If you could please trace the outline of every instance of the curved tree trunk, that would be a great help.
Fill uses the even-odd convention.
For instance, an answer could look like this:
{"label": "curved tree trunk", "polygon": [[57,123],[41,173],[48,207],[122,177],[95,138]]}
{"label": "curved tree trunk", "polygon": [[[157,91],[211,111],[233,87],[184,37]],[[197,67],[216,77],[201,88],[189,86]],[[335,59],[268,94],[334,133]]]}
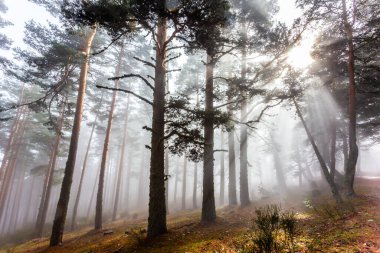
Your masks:
{"label": "curved tree trunk", "polygon": [[80,81],[73,127],[72,132],[68,157],[66,165],[60,194],[56,210],[50,241],[50,246],[54,246],[59,245],[62,241],[63,234],[69,201],[72,182],[76,159],[80,129],[82,117],[85,92],[86,88],[90,54],[92,42],[95,36],[97,28],[95,24],[88,34],[84,46],[84,52],[85,56],[82,64],[80,76]]}

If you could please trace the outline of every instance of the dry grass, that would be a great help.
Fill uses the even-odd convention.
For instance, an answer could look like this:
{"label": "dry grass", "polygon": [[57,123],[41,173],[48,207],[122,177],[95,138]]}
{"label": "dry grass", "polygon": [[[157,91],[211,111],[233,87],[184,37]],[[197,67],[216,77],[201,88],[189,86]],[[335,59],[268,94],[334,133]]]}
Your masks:
{"label": "dry grass", "polygon": [[[94,232],[90,228],[65,234],[63,246],[48,248],[48,239],[35,240],[13,247],[4,249],[0,252],[79,252],[142,252],[244,252],[249,252],[252,247],[252,220],[256,207],[271,203],[281,203],[282,209],[291,209],[297,213],[297,217],[299,230],[296,239],[296,252],[380,252],[380,182],[359,180],[358,192],[362,196],[349,203],[355,207],[355,212],[345,211],[331,217],[321,210],[335,210],[334,205],[329,198],[325,197],[311,199],[310,202],[315,208],[307,208],[303,203],[305,197],[301,195],[288,199],[273,198],[255,203],[243,209],[237,207],[231,208],[227,207],[218,210],[218,220],[213,224],[204,225],[200,224],[200,211],[182,212],[168,216],[168,233],[152,241],[145,241],[144,234],[140,234],[140,228],[146,228],[146,220],[130,222],[121,221],[107,225],[106,230],[111,229],[113,233],[105,236],[102,231]],[[125,230],[132,231],[126,235]]]}

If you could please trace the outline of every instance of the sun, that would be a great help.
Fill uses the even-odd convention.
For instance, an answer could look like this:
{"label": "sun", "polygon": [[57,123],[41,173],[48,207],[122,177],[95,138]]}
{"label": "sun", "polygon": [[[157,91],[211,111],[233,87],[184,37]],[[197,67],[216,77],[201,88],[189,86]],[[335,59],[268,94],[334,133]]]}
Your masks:
{"label": "sun", "polygon": [[305,69],[312,64],[313,60],[314,61],[311,55],[312,48],[314,43],[314,39],[308,38],[302,40],[299,45],[291,49],[287,55],[287,60],[286,60],[288,64],[297,69]]}

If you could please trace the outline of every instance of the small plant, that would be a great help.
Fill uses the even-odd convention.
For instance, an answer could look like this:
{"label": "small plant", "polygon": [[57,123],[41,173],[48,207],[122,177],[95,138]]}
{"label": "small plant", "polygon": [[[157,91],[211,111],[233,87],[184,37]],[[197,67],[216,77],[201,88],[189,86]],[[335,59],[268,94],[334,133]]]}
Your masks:
{"label": "small plant", "polygon": [[137,228],[139,229],[131,229],[127,231],[125,231],[125,234],[130,236],[135,239],[139,246],[140,245],[145,241],[145,236],[146,230],[141,228]]}
{"label": "small plant", "polygon": [[296,233],[296,220],[294,212],[289,212],[281,213],[281,208],[276,205],[269,205],[262,208],[256,210],[256,219],[254,219],[254,223],[255,235],[253,238],[253,242],[256,247],[258,252],[268,253],[275,252],[280,252],[284,247],[288,247],[293,253],[294,249],[294,241]]}
{"label": "small plant", "polygon": [[284,231],[285,237],[285,242],[287,242],[289,247],[294,251],[294,241],[296,233],[296,224],[297,226],[295,215],[293,212],[285,212],[287,213],[283,213],[281,217],[281,227]]}

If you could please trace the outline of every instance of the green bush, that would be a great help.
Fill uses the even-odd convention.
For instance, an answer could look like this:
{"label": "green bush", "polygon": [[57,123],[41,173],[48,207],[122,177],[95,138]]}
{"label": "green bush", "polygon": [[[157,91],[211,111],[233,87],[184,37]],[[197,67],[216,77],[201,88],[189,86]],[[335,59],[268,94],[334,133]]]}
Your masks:
{"label": "green bush", "polygon": [[294,241],[296,233],[296,220],[295,216],[293,212],[286,212],[282,213],[280,207],[276,205],[269,205],[262,208],[256,210],[256,217],[253,221],[254,225],[254,231],[253,242],[256,248],[257,252],[263,253],[281,252],[284,248],[288,248],[292,253],[294,250]]}

